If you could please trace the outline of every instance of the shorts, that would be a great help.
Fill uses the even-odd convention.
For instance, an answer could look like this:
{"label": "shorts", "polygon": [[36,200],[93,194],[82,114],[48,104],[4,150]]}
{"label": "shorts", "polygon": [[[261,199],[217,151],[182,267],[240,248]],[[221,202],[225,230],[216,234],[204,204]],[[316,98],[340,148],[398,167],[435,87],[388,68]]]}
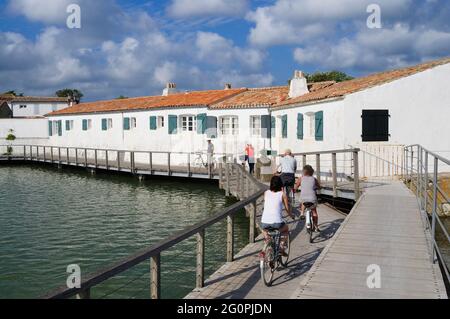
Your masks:
{"label": "shorts", "polygon": [[280,229],[284,227],[286,225],[283,221],[282,223],[277,223],[271,224],[261,223],[261,228],[265,230],[269,229],[270,228],[276,229]]}
{"label": "shorts", "polygon": [[313,209],[317,208],[318,204],[318,202],[316,201],[302,201],[302,205],[305,203],[312,203],[313,205],[309,207],[312,209]]}
{"label": "shorts", "polygon": [[293,187],[295,184],[295,174],[291,173],[283,173],[280,175],[281,181],[282,179],[283,185],[284,187],[288,186]]}

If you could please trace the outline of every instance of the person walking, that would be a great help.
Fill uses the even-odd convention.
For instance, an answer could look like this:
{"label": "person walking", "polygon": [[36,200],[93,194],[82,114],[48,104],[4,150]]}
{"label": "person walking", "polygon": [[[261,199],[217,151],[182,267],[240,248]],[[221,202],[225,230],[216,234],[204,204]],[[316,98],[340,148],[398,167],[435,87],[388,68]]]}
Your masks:
{"label": "person walking", "polygon": [[250,174],[254,174],[255,164],[255,151],[253,146],[251,145],[253,144],[247,144],[245,150],[245,158],[248,163],[249,167],[249,170]]}
{"label": "person walking", "polygon": [[214,144],[211,142],[213,141],[209,139],[207,142],[208,144],[207,151],[207,155],[208,173],[211,175],[214,169],[213,165],[214,151]]}

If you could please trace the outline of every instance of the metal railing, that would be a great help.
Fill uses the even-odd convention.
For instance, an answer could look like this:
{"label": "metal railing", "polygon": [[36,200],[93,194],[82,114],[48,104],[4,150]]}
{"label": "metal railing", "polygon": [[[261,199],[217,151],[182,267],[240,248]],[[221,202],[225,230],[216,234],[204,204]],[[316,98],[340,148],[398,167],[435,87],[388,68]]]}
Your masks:
{"label": "metal railing", "polygon": [[263,195],[267,188],[237,164],[226,163],[219,165],[220,185],[225,188],[227,195],[234,193],[246,198],[205,220],[185,229],[174,235],[156,244],[93,274],[89,275],[82,280],[80,288],[68,288],[64,286],[41,297],[47,299],[62,299],[74,297],[81,299],[89,299],[91,295],[91,289],[143,262],[150,261],[150,295],[152,299],[161,299],[161,254],[165,251],[177,244],[194,236],[197,238],[196,288],[203,288],[205,280],[205,230],[223,220],[227,220],[227,247],[226,254],[228,263],[234,260],[234,217],[243,209],[249,206],[250,229],[249,234],[249,243],[254,243],[256,234],[256,218],[257,202]]}
{"label": "metal railing", "polygon": [[[339,174],[338,169],[338,160],[337,158],[338,154],[351,154],[352,158],[351,159],[352,163],[350,167],[350,174],[353,180],[354,192],[356,201],[360,198],[361,194],[360,184],[359,163],[359,155],[360,149],[356,148],[351,149],[335,150],[316,152],[294,153],[293,156],[302,158],[302,167],[308,164],[312,165],[315,169],[315,174],[320,183],[323,175],[322,169],[323,167],[324,157],[327,155],[331,156],[331,178],[333,193],[333,197],[338,197],[338,186],[339,188],[338,178]],[[307,159],[312,156],[315,158],[311,161]]]}
{"label": "metal railing", "polygon": [[[27,161],[39,161],[61,165],[67,165],[90,168],[122,171],[126,171],[137,174],[142,173],[148,173],[152,174],[157,171],[162,172],[169,176],[173,175],[175,171],[191,178],[195,172],[206,175],[210,178],[214,178],[214,172],[211,165],[196,167],[193,162],[200,152],[181,152],[145,151],[92,148],[69,147],[45,145],[12,145],[12,153],[2,152],[2,148],[7,151],[9,145],[0,145],[0,158],[20,159]],[[215,153],[216,162],[224,162],[229,161],[230,154]],[[178,159],[178,165],[174,157],[181,157],[182,160]],[[155,158],[159,155],[159,159]]]}
{"label": "metal railing", "polygon": [[431,257],[433,263],[440,261],[448,282],[450,279],[448,267],[436,240],[437,225],[449,244],[450,240],[448,232],[439,215],[439,210],[443,211],[442,206],[450,203],[449,196],[439,185],[439,167],[445,165],[450,165],[450,160],[443,157],[426,149],[420,145],[405,146],[404,153],[403,175],[406,183],[409,183],[410,188],[414,188],[419,204],[421,211],[426,214],[427,226],[431,233]]}

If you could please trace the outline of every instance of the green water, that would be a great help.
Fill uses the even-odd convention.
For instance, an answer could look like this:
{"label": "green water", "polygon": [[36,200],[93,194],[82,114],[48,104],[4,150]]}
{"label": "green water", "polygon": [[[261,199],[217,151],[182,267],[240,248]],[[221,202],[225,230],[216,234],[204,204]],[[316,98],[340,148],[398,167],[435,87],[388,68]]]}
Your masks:
{"label": "green water", "polygon": [[[0,298],[35,298],[54,288],[66,284],[66,267],[70,264],[78,264],[83,274],[88,274],[128,256],[161,240],[180,230],[212,215],[234,202],[226,199],[217,186],[204,183],[158,179],[141,182],[132,177],[97,174],[93,176],[80,170],[59,170],[34,166],[1,166],[0,173]],[[182,298],[195,286],[195,237],[179,244],[162,254],[162,298]],[[92,298],[149,298],[149,262],[145,262],[91,290]],[[211,274],[225,261],[226,247],[226,225],[222,222],[208,229],[206,233],[206,274]],[[248,222],[243,211],[236,220],[235,232],[238,249],[244,246],[248,237]]]}

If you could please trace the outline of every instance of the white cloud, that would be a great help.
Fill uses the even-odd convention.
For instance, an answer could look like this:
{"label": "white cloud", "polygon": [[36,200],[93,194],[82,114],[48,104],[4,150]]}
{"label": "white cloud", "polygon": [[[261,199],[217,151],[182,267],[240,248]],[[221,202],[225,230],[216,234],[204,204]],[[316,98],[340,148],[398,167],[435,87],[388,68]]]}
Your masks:
{"label": "white cloud", "polygon": [[248,0],[173,0],[167,10],[168,14],[173,17],[180,18],[194,17],[227,16],[243,16],[248,8]]}
{"label": "white cloud", "polygon": [[10,2],[9,7],[14,13],[23,15],[32,21],[35,21],[49,23],[60,23],[67,20],[67,15],[66,10],[68,5],[74,2],[73,0],[15,0]]}

